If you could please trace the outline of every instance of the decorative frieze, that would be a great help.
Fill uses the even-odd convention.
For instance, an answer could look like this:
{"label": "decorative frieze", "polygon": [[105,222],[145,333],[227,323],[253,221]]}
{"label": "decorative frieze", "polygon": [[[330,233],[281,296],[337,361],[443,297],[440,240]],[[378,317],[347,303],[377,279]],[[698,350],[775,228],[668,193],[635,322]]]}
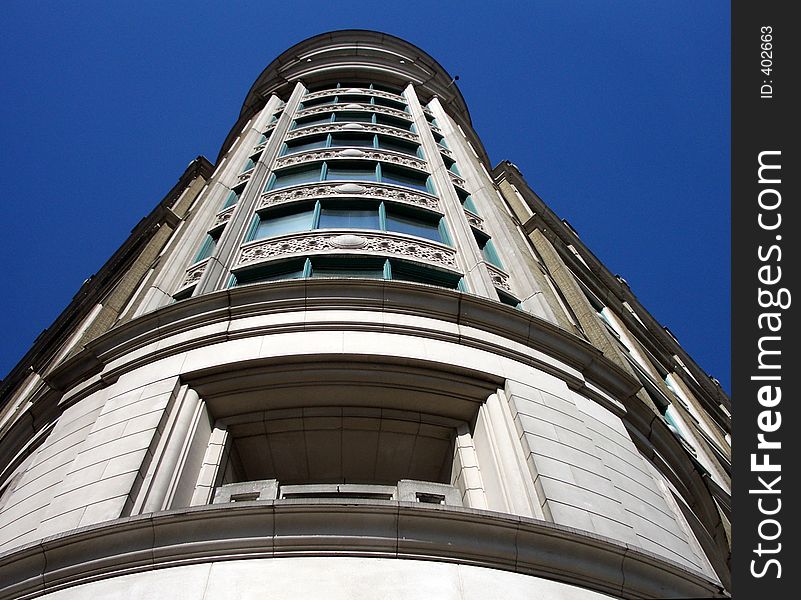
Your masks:
{"label": "decorative frieze", "polygon": [[348,123],[335,122],[327,124],[310,126],[311,127],[302,127],[290,131],[286,136],[285,140],[290,140],[310,135],[334,133],[370,133],[388,135],[414,142],[419,144],[419,138],[417,134],[410,131],[386,125],[367,123]]}
{"label": "decorative frieze", "polygon": [[448,171],[451,180],[453,184],[458,186],[466,191],[466,183],[464,179],[460,176],[456,174],[451,171]]}
{"label": "decorative frieze", "polygon": [[183,289],[197,283],[201,278],[206,268],[209,258],[202,261],[191,266],[186,273],[183,282],[179,287],[179,289]]}
{"label": "decorative frieze", "polygon": [[414,239],[401,235],[385,232],[349,232],[347,233],[314,231],[254,242],[241,249],[237,262],[237,268],[253,263],[298,255],[302,256],[329,253],[354,252],[387,256],[397,256],[453,270],[457,269],[454,249],[428,240]]}
{"label": "decorative frieze", "polygon": [[261,143],[256,145],[253,149],[251,155],[253,155],[261,152],[266,146],[266,141],[265,143]]}
{"label": "decorative frieze", "polygon": [[450,149],[446,148],[438,143],[437,147],[441,154],[452,159],[453,159],[453,154]]}
{"label": "decorative frieze", "polygon": [[495,287],[511,292],[511,288],[508,282],[508,275],[496,267],[487,263],[485,263],[489,272],[490,277]]}
{"label": "decorative frieze", "polygon": [[235,204],[218,213],[215,217],[215,219],[210,228],[210,230],[215,229],[223,225],[229,221],[235,209]]}
{"label": "decorative frieze", "polygon": [[239,183],[249,180],[253,173],[255,169],[256,168],[253,168],[249,170],[240,174],[239,174],[237,178]]}
{"label": "decorative frieze", "polygon": [[345,183],[341,184],[326,182],[311,184],[305,184],[300,187],[286,188],[264,193],[257,204],[256,210],[292,202],[317,199],[327,197],[337,198],[366,197],[403,203],[441,212],[439,199],[435,196],[401,187],[371,182]]}
{"label": "decorative frieze", "polygon": [[379,161],[387,163],[396,164],[426,172],[427,163],[423,160],[412,156],[392,151],[373,149],[349,148],[327,148],[298,153],[278,158],[275,163],[274,169],[278,169],[294,165],[318,161],[336,159],[361,159]]}
{"label": "decorative frieze", "polygon": [[403,96],[381,90],[354,87],[352,88],[337,88],[308,93],[303,97],[302,101],[306,101],[318,98],[335,95],[351,95],[362,94],[394,100],[405,104],[406,100]]}
{"label": "decorative frieze", "polygon": [[384,106],[362,103],[349,103],[347,104],[339,104],[315,106],[298,112],[296,118],[304,117],[322,113],[348,111],[348,112],[359,111],[372,112],[389,115],[404,119],[410,121],[412,120],[412,115],[404,111]]}
{"label": "decorative frieze", "polygon": [[480,231],[485,232],[484,223],[482,218],[467,210],[464,210],[465,217],[470,225],[476,229]]}

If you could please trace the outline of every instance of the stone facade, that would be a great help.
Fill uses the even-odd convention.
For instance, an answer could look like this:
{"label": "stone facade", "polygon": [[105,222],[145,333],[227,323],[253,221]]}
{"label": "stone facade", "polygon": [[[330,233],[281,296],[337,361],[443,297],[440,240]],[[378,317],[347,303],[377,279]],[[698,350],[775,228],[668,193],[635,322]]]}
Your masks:
{"label": "stone facade", "polygon": [[310,38],[287,51],[258,76],[214,166],[200,158],[23,360],[0,387],[0,598],[164,597],[257,598],[267,589],[281,597],[379,598],[388,596],[590,598],[726,597],[729,585],[730,401],[661,326],[532,191],[512,163],[491,168],[459,91],[437,62],[403,40],[367,31],[343,31]]}

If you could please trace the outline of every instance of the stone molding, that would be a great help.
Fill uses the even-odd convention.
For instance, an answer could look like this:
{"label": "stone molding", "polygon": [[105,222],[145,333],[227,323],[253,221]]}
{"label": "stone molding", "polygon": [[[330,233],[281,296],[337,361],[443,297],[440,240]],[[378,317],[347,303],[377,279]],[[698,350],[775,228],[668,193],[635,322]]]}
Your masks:
{"label": "stone molding", "polygon": [[466,564],[547,578],[622,598],[714,598],[727,597],[719,584],[704,575],[631,545],[544,521],[481,510],[405,502],[349,499],[345,502],[309,499],[243,502],[171,510],[110,521],[55,536],[0,555],[0,600],[26,599],[100,579],[183,564],[230,559],[273,558],[296,556],[352,556],[404,559],[421,559]]}
{"label": "stone molding", "polygon": [[249,180],[253,174],[255,170],[255,167],[254,167],[245,172],[242,173],[237,176],[237,184],[244,182]]}
{"label": "stone molding", "polygon": [[351,198],[355,196],[398,202],[442,213],[439,199],[435,196],[405,188],[371,182],[349,183],[340,184],[327,182],[314,183],[297,187],[285,188],[264,193],[256,206],[256,210],[293,202],[323,198]]}
{"label": "stone molding", "polygon": [[404,166],[428,174],[426,161],[412,156],[392,151],[373,149],[349,148],[330,148],[326,149],[311,150],[277,158],[273,169],[279,169],[291,166],[318,161],[336,159],[351,160],[355,159],[377,161]]}
{"label": "stone molding", "polygon": [[353,95],[357,94],[368,95],[394,100],[406,104],[406,100],[403,96],[381,90],[374,89],[353,87],[354,88],[336,88],[307,93],[301,100],[301,102],[322,97],[333,95]]}
{"label": "stone molding", "polygon": [[[617,414],[623,414],[622,409],[608,404],[607,397],[594,391],[597,385],[607,394],[619,400],[633,399],[641,384],[586,341],[541,318],[488,299],[443,288],[399,281],[371,280],[352,280],[346,283],[336,279],[301,279],[250,285],[213,292],[171,304],[116,327],[87,344],[85,348],[48,374],[47,381],[51,388],[65,391],[76,387],[68,402],[78,401],[84,394],[115,381],[122,375],[145,364],[183,352],[189,347],[225,341],[228,337],[200,335],[186,342],[170,343],[168,338],[208,324],[230,319],[233,310],[239,318],[306,311],[311,306],[336,310],[362,310],[391,313],[387,303],[390,297],[392,306],[404,306],[404,314],[436,319],[499,336],[498,342],[489,342],[465,329],[455,336],[444,331],[433,332],[412,327],[392,326],[396,333],[441,339],[469,347],[480,348],[537,368],[562,379],[572,388],[602,404]],[[159,350],[140,356],[137,351],[151,344],[158,344]],[[236,337],[264,334],[262,330],[242,331]],[[389,332],[390,321],[389,317],[375,331]],[[370,323],[359,321],[353,324],[361,330],[371,330]],[[523,352],[510,347],[509,340],[527,347]],[[313,330],[312,325],[300,323],[301,330]],[[547,360],[539,357],[541,353],[551,358]]]}
{"label": "stone molding", "polygon": [[401,257],[445,268],[454,271],[458,270],[455,258],[455,250],[446,246],[420,238],[415,238],[387,232],[366,232],[358,230],[352,232],[316,230],[307,232],[252,242],[241,249],[234,268],[236,269],[259,262],[299,255],[313,255],[329,253],[339,253],[343,251]]}
{"label": "stone molding", "polygon": [[326,133],[357,133],[361,132],[368,133],[374,133],[392,136],[420,144],[418,135],[410,131],[401,129],[387,125],[368,123],[353,123],[331,122],[333,123],[301,127],[291,130],[286,135],[285,140],[290,140],[310,135]]}
{"label": "stone molding", "polygon": [[404,111],[379,105],[360,103],[348,103],[346,104],[336,104],[316,106],[299,111],[295,114],[295,119],[327,112],[340,112],[344,111],[351,112],[356,111],[373,112],[397,117],[412,122],[414,117],[411,114]]}

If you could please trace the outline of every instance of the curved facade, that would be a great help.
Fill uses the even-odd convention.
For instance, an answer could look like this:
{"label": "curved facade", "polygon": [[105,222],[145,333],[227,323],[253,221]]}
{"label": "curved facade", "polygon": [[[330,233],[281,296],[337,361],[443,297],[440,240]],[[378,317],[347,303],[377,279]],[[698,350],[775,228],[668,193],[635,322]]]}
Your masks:
{"label": "curved facade", "polygon": [[638,302],[623,280],[611,274],[529,187],[513,163],[490,166],[458,88],[437,61],[399,38],[364,30],[322,34],[294,46],[270,64],[255,82],[214,166],[200,156],[4,381],[0,398],[0,598],[168,597],[203,598],[309,597],[604,598],[726,597],[729,584],[730,400]]}

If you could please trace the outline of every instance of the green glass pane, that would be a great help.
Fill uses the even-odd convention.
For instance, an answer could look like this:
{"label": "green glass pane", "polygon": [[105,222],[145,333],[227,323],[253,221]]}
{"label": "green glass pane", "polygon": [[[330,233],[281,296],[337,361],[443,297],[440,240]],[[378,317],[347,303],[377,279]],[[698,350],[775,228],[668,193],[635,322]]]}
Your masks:
{"label": "green glass pane", "polygon": [[377,209],[365,210],[321,208],[319,227],[324,228],[371,229],[380,229],[379,215]]}
{"label": "green glass pane", "polygon": [[371,164],[360,167],[341,166],[334,163],[329,163],[326,176],[326,180],[347,180],[370,181],[376,181],[375,167]]}
{"label": "green glass pane", "polygon": [[350,136],[336,135],[332,136],[332,141],[331,146],[336,147],[373,147],[373,134],[368,135],[356,136]]}
{"label": "green glass pane", "polygon": [[272,188],[276,189],[288,186],[320,181],[321,166],[314,166],[309,168],[279,172],[275,174],[275,180]]}
{"label": "green glass pane", "polygon": [[356,267],[350,268],[314,267],[311,276],[314,278],[339,277],[348,278],[360,278],[383,279],[383,268],[360,268]]}
{"label": "green glass pane", "polygon": [[386,229],[390,231],[421,237],[435,241],[442,242],[438,225],[429,221],[405,215],[388,212],[386,216]]}
{"label": "green glass pane", "polygon": [[383,149],[394,151],[414,156],[417,156],[417,153],[419,146],[412,144],[405,143],[393,140],[389,138],[379,137],[379,147]]}
{"label": "green glass pane", "polygon": [[326,146],[326,138],[321,139],[303,140],[287,143],[287,154],[296,153],[314,149],[323,148]]}
{"label": "green glass pane", "polygon": [[303,211],[277,216],[270,218],[260,218],[254,237],[254,239],[258,239],[291,233],[311,230],[313,223],[314,212],[311,208]]}
{"label": "green glass pane", "polygon": [[426,181],[426,177],[421,175],[417,175],[413,173],[396,170],[386,167],[382,167],[382,182],[399,185],[416,189],[423,191],[427,191]]}

